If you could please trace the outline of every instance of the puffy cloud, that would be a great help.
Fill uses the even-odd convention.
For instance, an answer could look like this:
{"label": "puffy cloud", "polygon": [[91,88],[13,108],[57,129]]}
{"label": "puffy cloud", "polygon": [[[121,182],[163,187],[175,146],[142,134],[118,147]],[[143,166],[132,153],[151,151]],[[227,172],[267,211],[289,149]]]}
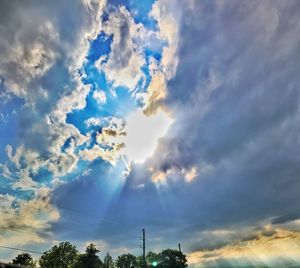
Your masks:
{"label": "puffy cloud", "polygon": [[152,77],[151,78],[150,84],[148,85],[147,92],[142,94],[144,106],[143,105],[144,113],[149,116],[150,116],[156,112],[156,110],[162,106],[161,103],[165,98],[167,94],[167,90],[166,85],[167,82],[165,73],[161,70],[160,69],[157,62],[153,60],[150,66],[150,73]]}
{"label": "puffy cloud", "polygon": [[104,91],[100,90],[96,90],[93,94],[93,98],[96,100],[99,105],[102,105],[106,103],[106,96]]}
{"label": "puffy cloud", "polygon": [[178,1],[173,1],[173,2],[161,0],[155,2],[149,15],[153,17],[157,21],[158,25],[157,40],[165,41],[167,43],[163,48],[162,57],[159,62],[154,59],[151,59],[149,69],[150,69],[151,79],[150,83],[145,94],[143,94],[144,110],[145,114],[150,115],[155,113],[158,108],[167,108],[162,104],[167,95],[167,83],[175,74],[178,62],[177,51],[179,40],[179,31],[181,16],[181,12],[182,8],[177,7],[183,4]]}
{"label": "puffy cloud", "polygon": [[[15,165],[19,175],[23,177],[22,181],[14,186],[18,188],[25,184],[29,186],[29,172],[37,173],[38,169],[42,167],[46,168],[56,176],[63,176],[72,171],[76,165],[78,157],[74,152],[74,148],[86,142],[89,137],[83,136],[75,126],[66,123],[67,114],[75,109],[83,109],[86,103],[85,99],[91,87],[82,84],[77,68],[82,66],[89,47],[90,40],[96,37],[100,29],[100,16],[106,4],[106,1],[72,1],[73,11],[66,21],[65,10],[71,2],[59,3],[42,3],[38,5],[29,1],[28,5],[16,5],[10,1],[3,1],[1,10],[7,10],[6,19],[0,21],[1,25],[8,25],[8,27],[0,27],[2,32],[0,42],[3,54],[0,75],[3,80],[5,92],[25,99],[25,104],[18,115],[20,124],[31,127],[26,127],[20,132],[15,133],[21,145],[16,148],[16,154],[12,154],[12,147],[7,147],[7,151],[10,162]],[[69,138],[71,140],[69,148],[63,152],[61,148]],[[20,159],[24,160],[25,168],[20,163]],[[70,33],[69,28],[74,29]]]}
{"label": "puffy cloud", "polygon": [[159,30],[158,34],[159,38],[167,41],[168,45],[164,47],[161,62],[163,69],[165,75],[168,80],[174,76],[177,67],[178,61],[177,54],[177,47],[179,39],[179,28],[181,17],[181,8],[177,7],[183,4],[178,1],[174,1],[172,2],[164,0],[159,0],[154,3],[151,10],[150,15],[154,17],[157,21]]}
{"label": "puffy cloud", "polygon": [[139,80],[143,77],[143,73],[141,69],[145,62],[141,49],[133,40],[139,35],[139,29],[143,25],[136,25],[129,12],[124,6],[120,6],[117,11],[113,12],[110,16],[108,21],[103,24],[103,31],[108,35],[113,35],[113,40],[110,53],[107,62],[102,63],[101,58],[97,64],[98,68],[104,71],[108,79],[113,82],[115,86],[125,86],[132,90],[135,88]]}
{"label": "puffy cloud", "polygon": [[[2,78],[7,92],[11,93],[18,97],[26,98],[29,101],[33,97],[28,86],[34,81],[42,77],[53,65],[56,59],[59,55],[57,50],[58,34],[50,20],[43,21],[37,28],[34,20],[29,20],[29,23],[18,32],[14,38],[15,39],[12,43],[7,39],[1,38],[1,50],[4,56],[1,59],[0,66],[1,64],[0,73]],[[46,97],[48,95],[41,89],[36,89],[35,94]],[[25,20],[24,15],[20,16],[19,20]],[[33,39],[29,38],[30,34],[34,36]],[[2,29],[2,34],[5,35]]]}
{"label": "puffy cloud", "polygon": [[46,166],[49,171],[52,172],[52,175],[55,176],[63,177],[68,174],[74,171],[79,160],[79,157],[73,152],[63,154],[55,155],[51,158],[48,159],[45,166]]}
{"label": "puffy cloud", "polygon": [[8,167],[4,164],[0,164],[0,168],[1,172],[0,174],[5,178],[11,179],[12,177],[12,175]]}
{"label": "puffy cloud", "polygon": [[11,186],[12,189],[17,190],[15,189],[26,191],[31,190],[35,190],[38,186],[38,184],[32,180],[32,179],[29,174],[28,170],[22,170],[17,173],[18,179],[18,180],[12,183]]}
{"label": "puffy cloud", "polygon": [[85,124],[88,126],[86,127],[101,125],[102,121],[100,118],[99,118],[92,117],[88,119],[85,121]]}
{"label": "puffy cloud", "polygon": [[[79,109],[83,109],[86,104],[86,97],[90,89],[90,86],[82,85],[78,78],[77,86],[71,93],[61,97],[46,120],[49,138],[48,139],[48,146],[47,150],[51,153],[48,162],[58,166],[62,171],[65,170],[73,171],[69,168],[65,168],[65,166],[60,167],[59,163],[66,163],[73,159],[71,166],[75,167],[78,159],[77,155],[74,152],[75,148],[83,144],[89,140],[90,138],[80,133],[80,132],[74,125],[66,123],[67,114],[74,110]],[[71,139],[70,145],[68,149],[65,154],[61,154],[61,149],[66,141],[67,139]],[[64,158],[67,162],[62,161]],[[68,156],[71,159],[67,160]],[[57,135],[58,132],[61,135]]]}
{"label": "puffy cloud", "polygon": [[152,181],[155,183],[159,183],[163,184],[166,183],[167,176],[168,174],[164,172],[160,171],[158,172],[157,172],[153,174],[152,175]]}
{"label": "puffy cloud", "polygon": [[183,179],[188,183],[192,182],[197,176],[197,171],[196,167],[191,167],[191,168],[187,170],[183,168],[175,167],[176,166],[169,168],[165,171],[157,171],[155,172],[151,167],[149,171],[153,174],[152,175],[151,178],[154,183],[162,184],[166,184],[169,180],[173,181],[173,182],[179,179]]}
{"label": "puffy cloud", "polygon": [[26,150],[22,145],[16,149],[15,153],[13,153],[13,149],[11,145],[7,145],[6,148],[7,155],[9,159],[8,163],[2,165],[3,172],[6,177],[10,179],[10,184],[12,189],[17,189],[26,191],[31,190],[37,190],[39,187],[37,183],[32,179],[31,174],[36,174],[39,169],[42,165],[42,161],[39,159],[39,155],[37,152],[30,150]]}
{"label": "puffy cloud", "polygon": [[196,178],[197,174],[197,170],[196,167],[193,167],[185,173],[184,177],[187,182],[191,182],[192,181]]}
{"label": "puffy cloud", "polygon": [[93,147],[89,149],[85,149],[80,152],[80,156],[81,156],[83,160],[93,161],[93,160],[101,158],[106,161],[112,163],[110,164],[115,165],[120,156],[125,145],[124,142],[124,137],[127,133],[124,131],[125,123],[123,119],[115,117],[110,117],[106,118],[91,118],[86,121],[87,126],[94,126],[92,125],[103,126],[100,132],[96,134],[96,139],[97,143]]}
{"label": "puffy cloud", "polygon": [[[78,21],[78,17],[75,17],[75,21],[77,22],[76,41],[75,47],[73,43],[67,43],[66,47],[66,51],[71,51],[69,56],[71,63],[69,67],[71,72],[76,71],[77,68],[81,68],[86,56],[91,40],[95,39],[100,31],[101,25],[101,17],[105,8],[107,4],[107,0],[83,0],[78,2],[81,6],[78,10],[83,17],[83,20]],[[76,16],[76,14],[73,15]]]}

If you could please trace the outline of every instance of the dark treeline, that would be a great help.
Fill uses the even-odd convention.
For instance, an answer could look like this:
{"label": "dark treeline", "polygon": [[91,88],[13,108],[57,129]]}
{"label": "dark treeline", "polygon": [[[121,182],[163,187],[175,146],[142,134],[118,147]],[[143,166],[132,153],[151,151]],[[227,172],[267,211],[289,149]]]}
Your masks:
{"label": "dark treeline", "polygon": [[38,260],[34,260],[30,254],[26,253],[19,254],[12,260],[12,264],[33,268],[39,267],[44,268],[144,268],[148,267],[171,268],[183,268],[188,266],[187,263],[186,256],[180,251],[172,249],[163,250],[159,253],[149,252],[146,256],[146,263],[144,263],[142,256],[135,256],[129,253],[118,256],[114,261],[108,252],[102,260],[97,254],[99,251],[94,244],[89,244],[86,249],[85,253],[79,253],[75,246],[68,242],[63,242],[54,246],[49,250],[43,253]]}

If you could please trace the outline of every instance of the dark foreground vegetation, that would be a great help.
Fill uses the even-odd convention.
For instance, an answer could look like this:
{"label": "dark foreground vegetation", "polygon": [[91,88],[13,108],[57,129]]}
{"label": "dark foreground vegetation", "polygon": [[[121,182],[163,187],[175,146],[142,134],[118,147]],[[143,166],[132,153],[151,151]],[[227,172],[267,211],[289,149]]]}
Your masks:
{"label": "dark foreground vegetation", "polygon": [[146,260],[144,263],[142,256],[135,256],[129,253],[118,256],[114,261],[108,252],[102,260],[97,254],[99,251],[94,244],[88,245],[84,254],[79,253],[75,246],[68,242],[63,242],[58,245],[53,246],[50,250],[44,252],[38,260],[34,260],[30,254],[26,253],[20,254],[13,259],[10,266],[6,267],[15,267],[14,265],[19,265],[17,267],[23,266],[33,268],[39,267],[44,268],[146,268],[150,267],[169,268],[182,268],[187,267],[187,263],[186,256],[181,251],[170,249],[163,250],[159,253],[149,252],[146,256]]}

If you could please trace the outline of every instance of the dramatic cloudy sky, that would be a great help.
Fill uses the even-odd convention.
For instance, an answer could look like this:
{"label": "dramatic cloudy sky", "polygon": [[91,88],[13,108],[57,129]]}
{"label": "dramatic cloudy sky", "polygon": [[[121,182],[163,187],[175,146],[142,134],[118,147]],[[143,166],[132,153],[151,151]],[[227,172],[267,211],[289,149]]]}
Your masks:
{"label": "dramatic cloudy sky", "polygon": [[[123,252],[141,253],[140,242],[141,229],[146,228],[148,250],[158,251],[165,247],[175,248],[180,241],[192,267],[254,267],[265,265],[272,267],[291,267],[300,263],[300,75],[300,4],[298,0],[248,0],[244,1],[204,0],[76,0],[34,1],[0,0],[0,246],[17,247],[41,252],[60,241],[71,241],[81,250],[89,242],[95,242],[104,255],[108,250],[114,257]],[[0,248],[0,259],[6,260],[15,255],[16,251]]]}

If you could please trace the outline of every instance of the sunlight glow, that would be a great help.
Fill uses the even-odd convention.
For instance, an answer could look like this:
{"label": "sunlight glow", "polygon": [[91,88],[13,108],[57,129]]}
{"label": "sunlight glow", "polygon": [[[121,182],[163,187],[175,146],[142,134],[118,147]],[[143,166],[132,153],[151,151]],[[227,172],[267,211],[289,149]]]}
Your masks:
{"label": "sunlight glow", "polygon": [[137,163],[142,163],[149,157],[153,154],[155,149],[157,145],[158,139],[166,135],[168,129],[174,120],[168,116],[166,112],[159,110],[155,114],[150,116],[146,116],[141,109],[139,109],[128,116],[127,120],[127,124],[125,130],[127,134],[124,138],[125,147],[124,152],[129,158],[132,162],[133,161]]}

